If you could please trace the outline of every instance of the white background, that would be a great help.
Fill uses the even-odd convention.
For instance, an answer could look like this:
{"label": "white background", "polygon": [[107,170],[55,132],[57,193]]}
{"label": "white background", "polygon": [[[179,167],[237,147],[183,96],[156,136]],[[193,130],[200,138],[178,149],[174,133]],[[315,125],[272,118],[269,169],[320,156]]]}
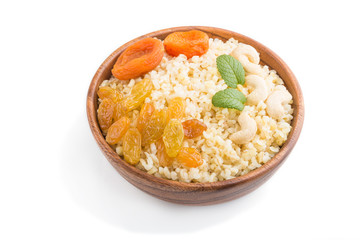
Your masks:
{"label": "white background", "polygon": [[[209,1],[128,1],[1,1],[0,8],[1,139],[0,164],[0,239],[166,239],[306,239],[359,239],[360,211],[359,103],[360,95],[359,59],[360,51],[359,23],[360,19],[357,1]],[[87,123],[85,107],[88,86],[96,70],[109,54],[124,43],[140,35],[165,28],[185,25],[198,25],[220,27],[244,34],[266,45],[286,61],[299,80],[305,99],[305,123],[300,139],[287,161],[275,175],[259,189],[243,198],[219,205],[200,207],[180,206],[161,201],[145,194],[128,183],[109,164],[96,145]]]}

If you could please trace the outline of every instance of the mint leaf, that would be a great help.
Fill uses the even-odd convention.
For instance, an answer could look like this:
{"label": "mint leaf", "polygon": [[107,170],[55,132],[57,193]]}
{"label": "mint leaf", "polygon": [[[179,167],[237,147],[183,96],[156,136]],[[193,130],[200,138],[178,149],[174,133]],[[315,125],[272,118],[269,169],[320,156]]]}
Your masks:
{"label": "mint leaf", "polygon": [[246,97],[241,92],[236,89],[229,88],[224,90],[223,90],[216,93],[212,98],[212,104],[217,107],[228,108],[236,109],[242,111],[244,107],[244,103],[246,102]]}
{"label": "mint leaf", "polygon": [[239,84],[243,85],[245,82],[245,72],[242,65],[241,64],[238,60],[233,57],[229,55],[220,55],[216,60],[218,70],[221,76],[224,80],[227,85],[232,88],[236,88],[238,83]]}

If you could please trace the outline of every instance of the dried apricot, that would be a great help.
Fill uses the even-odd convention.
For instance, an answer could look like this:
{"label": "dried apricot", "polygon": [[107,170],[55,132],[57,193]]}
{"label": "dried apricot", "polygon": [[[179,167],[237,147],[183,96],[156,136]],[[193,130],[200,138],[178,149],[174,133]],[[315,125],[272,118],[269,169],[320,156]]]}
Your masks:
{"label": "dried apricot", "polygon": [[164,143],[162,139],[163,138],[161,138],[156,141],[156,146],[157,150],[156,155],[159,161],[159,165],[163,167],[167,167],[171,166],[172,162],[173,162],[174,158],[169,157],[166,152]]}
{"label": "dried apricot", "polygon": [[141,145],[141,135],[137,129],[135,128],[130,128],[125,134],[123,140],[123,149],[124,157],[125,161],[129,163],[130,164],[135,165],[140,161]]}
{"label": "dried apricot", "polygon": [[120,55],[115,64],[112,70],[112,74],[119,80],[127,80],[139,77],[148,72],[152,70],[159,65],[163,57],[164,53],[164,49],[163,45],[161,41],[153,38],[146,38],[137,42],[130,46]]}
{"label": "dried apricot", "polygon": [[110,98],[114,103],[118,102],[122,100],[122,94],[117,90],[107,86],[103,86],[105,87],[100,87],[97,93],[98,97],[103,100],[103,99],[108,98]]}
{"label": "dried apricot", "polygon": [[127,117],[122,117],[117,121],[112,124],[108,130],[106,137],[106,141],[111,145],[116,144],[119,142],[128,129],[130,125],[130,119]]}
{"label": "dried apricot", "polygon": [[181,123],[178,119],[171,119],[164,129],[163,137],[162,138],[165,145],[166,153],[171,157],[176,157],[182,145],[184,137],[183,127]]}
{"label": "dried apricot", "polygon": [[98,119],[100,127],[103,132],[107,130],[111,125],[113,121],[113,117],[115,104],[114,103],[111,99],[107,98],[105,98],[101,103],[98,109]]}
{"label": "dried apricot", "polygon": [[196,119],[189,119],[191,120],[187,120],[182,123],[185,137],[191,139],[202,135],[203,132],[207,130],[207,125],[202,122]]}
{"label": "dried apricot", "polygon": [[144,146],[159,139],[162,135],[166,125],[166,110],[162,109],[163,110],[155,110],[153,114],[151,116],[149,120],[144,127],[142,133],[142,143]]}
{"label": "dried apricot", "polygon": [[139,116],[137,120],[137,128],[141,134],[142,132],[142,131],[145,125],[146,125],[154,111],[155,111],[155,107],[154,107],[153,103],[145,103],[141,108]]}
{"label": "dried apricot", "polygon": [[170,102],[168,106],[167,112],[167,116],[168,122],[169,120],[174,118],[179,119],[183,118],[185,114],[185,109],[186,103],[184,99],[180,97],[174,97]]}
{"label": "dried apricot", "polygon": [[165,49],[168,54],[172,56],[177,56],[180,54],[184,54],[188,59],[194,56],[200,56],[204,54],[208,51],[209,47],[209,38],[207,34],[201,31],[195,30],[185,32],[175,32],[170,34],[165,38],[164,43]]}
{"label": "dried apricot", "polygon": [[124,112],[129,112],[137,108],[143,104],[145,100],[151,93],[153,89],[153,85],[151,80],[147,78],[146,78],[134,85],[129,96],[125,99],[123,101]]}
{"label": "dried apricot", "polygon": [[203,159],[202,161],[201,155],[195,148],[183,147],[179,150],[179,152],[176,158],[181,164],[187,167],[191,168],[195,168],[201,166],[203,163]]}

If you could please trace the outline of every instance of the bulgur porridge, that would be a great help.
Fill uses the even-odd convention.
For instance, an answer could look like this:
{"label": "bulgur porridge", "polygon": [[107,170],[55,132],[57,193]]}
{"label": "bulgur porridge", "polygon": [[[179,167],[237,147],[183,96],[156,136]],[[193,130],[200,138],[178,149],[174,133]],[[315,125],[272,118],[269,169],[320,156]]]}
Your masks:
{"label": "bulgur porridge", "polygon": [[[157,177],[184,182],[216,182],[238,177],[260,167],[272,158],[280,149],[286,140],[291,128],[291,121],[293,117],[292,97],[275,71],[261,65],[259,53],[252,47],[231,38],[226,42],[201,35],[197,37],[202,39],[189,47],[176,45],[176,40],[184,36],[169,37],[163,41],[152,38],[147,39],[145,50],[135,43],[123,52],[112,70],[113,76],[108,80],[103,81],[99,87],[99,101],[98,118],[100,127],[107,141],[120,157],[137,168]],[[203,48],[187,52],[194,44]],[[142,57],[142,53],[145,57],[142,62],[129,64]]]}

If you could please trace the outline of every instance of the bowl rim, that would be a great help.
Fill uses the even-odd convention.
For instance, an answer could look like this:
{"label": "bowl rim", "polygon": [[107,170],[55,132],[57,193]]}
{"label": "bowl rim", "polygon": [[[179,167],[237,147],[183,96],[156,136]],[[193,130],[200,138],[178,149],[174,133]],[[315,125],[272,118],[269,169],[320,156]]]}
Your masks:
{"label": "bowl rim", "polygon": [[[163,29],[146,34],[136,38],[122,45],[107,57],[97,70],[90,84],[87,96],[87,115],[89,124],[93,135],[97,143],[104,154],[111,163],[116,165],[126,172],[132,175],[147,181],[156,182],[162,185],[174,188],[191,191],[202,190],[214,190],[240,184],[244,184],[257,179],[265,177],[268,173],[280,166],[293,149],[300,135],[304,119],[304,101],[300,86],[295,76],[287,65],[280,57],[267,47],[256,41],[244,35],[228,30],[220,28],[204,26],[182,26]],[[294,108],[298,108],[295,116],[295,110],[291,124],[292,128],[286,141],[280,149],[280,151],[264,164],[260,167],[253,170],[241,176],[226,180],[214,182],[190,183],[166,179],[154,176],[131,165],[124,161],[108,144],[102,134],[99,127],[96,114],[97,110],[95,107],[97,99],[96,90],[97,83],[100,81],[100,76],[105,73],[107,67],[122,51],[135,42],[148,37],[157,37],[160,35],[167,35],[172,32],[177,31],[187,31],[191,30],[197,30],[204,31],[208,33],[214,30],[224,33],[228,35],[240,37],[244,39],[252,46],[256,45],[258,48],[262,48],[273,59],[279,63],[290,80],[295,86],[295,92],[298,98],[298,103],[293,103]],[[225,37],[218,35],[220,39]],[[211,34],[216,37],[216,34]]]}

